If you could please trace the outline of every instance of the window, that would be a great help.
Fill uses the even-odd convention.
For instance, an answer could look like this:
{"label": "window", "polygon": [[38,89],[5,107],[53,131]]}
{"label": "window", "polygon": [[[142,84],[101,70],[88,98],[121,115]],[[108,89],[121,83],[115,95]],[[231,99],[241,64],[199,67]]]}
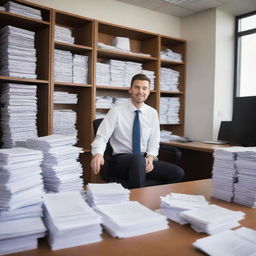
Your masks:
{"label": "window", "polygon": [[252,96],[256,96],[256,11],[236,17],[236,23],[235,46],[235,77],[234,82],[235,80],[235,85],[234,96],[237,97]]}

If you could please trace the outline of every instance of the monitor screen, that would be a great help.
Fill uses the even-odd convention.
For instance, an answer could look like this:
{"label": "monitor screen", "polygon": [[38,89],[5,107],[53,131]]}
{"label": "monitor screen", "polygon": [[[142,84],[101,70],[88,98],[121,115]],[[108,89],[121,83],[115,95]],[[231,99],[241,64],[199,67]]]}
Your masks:
{"label": "monitor screen", "polygon": [[218,140],[223,141],[231,142],[230,141],[230,135],[232,127],[232,121],[222,121],[220,125],[220,127],[218,135]]}

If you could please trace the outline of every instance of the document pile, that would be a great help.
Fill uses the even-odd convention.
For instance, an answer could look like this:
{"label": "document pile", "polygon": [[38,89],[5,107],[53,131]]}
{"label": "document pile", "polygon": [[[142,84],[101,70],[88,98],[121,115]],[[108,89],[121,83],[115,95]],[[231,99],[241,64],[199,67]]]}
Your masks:
{"label": "document pile", "polygon": [[113,107],[127,103],[129,100],[130,102],[130,98],[126,98],[117,97],[113,98],[112,108]]}
{"label": "document pile", "polygon": [[12,84],[2,84],[2,88],[1,103],[3,104],[1,110],[1,115],[2,137],[3,147],[7,148],[15,146],[17,141],[23,141],[29,138],[37,137],[37,133],[36,118],[37,110],[36,85]]}
{"label": "document pile", "polygon": [[73,136],[57,135],[50,135],[48,136],[40,137],[36,139],[28,139],[26,142],[27,147],[30,148],[40,150],[43,152],[44,157],[43,161],[41,165],[44,184],[45,190],[48,192],[59,192],[79,190],[81,191],[83,186],[83,182],[80,176],[82,175],[82,169],[81,165],[77,160],[82,149],[72,146],[73,142]]}
{"label": "document pile", "polygon": [[73,54],[73,83],[87,84],[88,82],[88,56],[83,55]]}
{"label": "document pile", "polygon": [[180,62],[182,62],[182,54],[174,52],[170,49],[164,49],[166,50],[162,50],[160,54],[161,55],[161,59],[173,61]]}
{"label": "document pile", "polygon": [[37,9],[33,8],[17,3],[10,1],[9,1],[5,3],[4,6],[6,10],[7,11],[12,13],[17,14],[31,18],[35,19],[42,20],[41,11]]}
{"label": "document pile", "polygon": [[172,134],[172,132],[170,131],[165,130],[161,130],[160,133],[160,140],[161,142],[165,142],[174,141],[180,139],[180,136]]}
{"label": "document pile", "polygon": [[173,70],[169,68],[161,68],[161,74],[160,85],[160,89],[164,91],[179,92],[178,86],[179,84],[179,79],[180,73],[177,71]]}
{"label": "document pile", "polygon": [[73,66],[72,63],[73,61],[72,54],[70,51],[66,51],[55,49],[54,52],[54,77],[55,81],[63,82],[67,82],[72,83],[73,79],[72,72],[73,74],[72,67]]}
{"label": "document pile", "polygon": [[236,162],[238,182],[236,184],[235,182],[234,195],[234,202],[245,205],[249,207],[256,207],[256,168],[255,164],[256,160],[256,148],[254,147],[246,147],[242,149],[245,151],[243,151],[237,152],[237,158]]}
{"label": "document pile", "polygon": [[133,62],[129,61],[126,61],[125,64],[125,68],[124,83],[124,87],[130,87],[131,80],[133,76],[139,73],[142,73],[142,64],[140,63]]}
{"label": "document pile", "polygon": [[124,238],[141,235],[149,233],[167,229],[169,228],[167,218],[147,208],[139,203],[135,201],[129,201],[123,203],[103,205],[98,205],[95,209],[102,217],[103,221],[103,225],[107,232],[112,236],[116,238]]}
{"label": "document pile", "polygon": [[124,202],[129,201],[129,195],[130,191],[129,190],[124,188],[121,184],[115,183],[108,183],[104,184],[104,183],[100,184],[94,183],[88,183],[87,188],[87,200],[90,206],[94,207],[99,205],[112,204]]}
{"label": "document pile", "polygon": [[96,108],[104,109],[108,109],[112,107],[113,98],[108,96],[96,96]]}
{"label": "document pile", "polygon": [[208,255],[214,256],[225,255],[232,255],[236,256],[245,255],[255,255],[256,249],[255,240],[256,242],[256,231],[246,227],[242,227],[235,230],[230,230],[226,231],[210,236],[196,240],[193,244],[193,246],[199,249],[204,252]]}
{"label": "document pile", "polygon": [[244,219],[244,213],[240,211],[234,211],[215,205],[209,205],[208,207],[198,208],[186,211],[180,212],[180,216],[186,219],[191,225],[194,230],[198,232],[203,232],[209,234],[214,234],[233,228],[240,226],[240,223],[237,221]]}
{"label": "document pile", "polygon": [[96,64],[96,85],[102,85],[109,86],[110,84],[110,64],[106,63],[102,63],[98,62]]}
{"label": "document pile", "polygon": [[96,111],[96,119],[104,118],[102,119],[104,119],[107,113],[105,112],[100,111]]}
{"label": "document pile", "polygon": [[0,75],[21,78],[25,78],[36,79],[37,75],[35,74],[36,68],[36,62],[37,60],[36,55],[36,51],[34,47],[34,42],[35,32],[11,26],[10,25],[0,28],[0,39],[1,45],[0,56],[1,54],[0,63]]}
{"label": "document pile", "polygon": [[61,26],[55,25],[55,41],[63,42],[67,43],[74,44],[74,36],[73,38],[71,29]]}
{"label": "document pile", "polygon": [[59,91],[55,91],[54,94],[54,104],[77,104],[77,94],[66,92]]}
{"label": "document pile", "polygon": [[53,121],[53,133],[56,134],[72,136],[73,138],[74,143],[72,144],[76,144],[77,140],[77,136],[78,132],[76,128],[76,124],[77,116],[75,111],[68,109],[63,109],[59,110],[54,110]]}
{"label": "document pile", "polygon": [[115,37],[112,41],[112,45],[122,50],[128,51],[129,53],[130,49],[130,39],[126,37]]}
{"label": "document pile", "polygon": [[146,75],[150,80],[150,90],[154,90],[155,88],[155,72],[150,70],[145,70],[143,69],[141,73]]}
{"label": "document pile", "polygon": [[124,83],[125,74],[126,66],[126,62],[124,61],[116,60],[112,59],[109,61],[110,65],[110,70],[111,86],[116,87],[124,87],[125,84]]}
{"label": "document pile", "polygon": [[56,250],[98,242],[102,240],[101,236],[102,230],[100,225],[101,221],[100,217],[90,208],[84,200],[81,195],[77,190],[72,192],[66,192],[55,194],[46,194],[44,197],[45,223],[48,229],[48,241],[50,246],[52,250]]}
{"label": "document pile", "polygon": [[17,148],[5,149],[0,149],[0,255],[33,249],[37,247],[37,238],[45,236],[45,228],[41,220],[42,212],[41,206],[43,193],[43,187],[40,164],[42,160],[42,153],[39,151],[16,147]]}
{"label": "document pile", "polygon": [[161,199],[160,209],[160,213],[162,213],[167,217],[172,220],[183,225],[184,224],[189,223],[189,221],[182,217],[180,215],[181,212],[194,209],[207,207],[209,204],[205,197],[201,195],[195,195],[183,194],[175,193],[171,193],[163,197],[160,197]]}
{"label": "document pile", "polygon": [[177,124],[180,122],[179,115],[180,102],[178,97],[161,97],[160,100],[160,124]]}

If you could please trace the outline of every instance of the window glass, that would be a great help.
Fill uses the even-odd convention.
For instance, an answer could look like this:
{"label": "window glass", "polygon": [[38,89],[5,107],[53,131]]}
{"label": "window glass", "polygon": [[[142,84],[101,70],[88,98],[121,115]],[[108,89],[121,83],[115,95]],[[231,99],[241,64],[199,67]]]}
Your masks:
{"label": "window glass", "polygon": [[242,18],[239,20],[239,30],[238,30],[239,32],[248,30],[253,29],[255,29],[256,27],[256,14],[248,17]]}

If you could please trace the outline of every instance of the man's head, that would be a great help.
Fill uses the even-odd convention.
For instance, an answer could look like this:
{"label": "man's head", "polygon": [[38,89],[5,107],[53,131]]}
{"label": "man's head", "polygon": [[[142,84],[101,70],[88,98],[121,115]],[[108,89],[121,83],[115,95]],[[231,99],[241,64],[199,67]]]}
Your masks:
{"label": "man's head", "polygon": [[138,74],[132,77],[131,84],[129,91],[129,92],[131,95],[131,100],[134,105],[139,108],[142,104],[148,97],[150,93],[150,81],[148,77],[146,75],[142,74]]}

